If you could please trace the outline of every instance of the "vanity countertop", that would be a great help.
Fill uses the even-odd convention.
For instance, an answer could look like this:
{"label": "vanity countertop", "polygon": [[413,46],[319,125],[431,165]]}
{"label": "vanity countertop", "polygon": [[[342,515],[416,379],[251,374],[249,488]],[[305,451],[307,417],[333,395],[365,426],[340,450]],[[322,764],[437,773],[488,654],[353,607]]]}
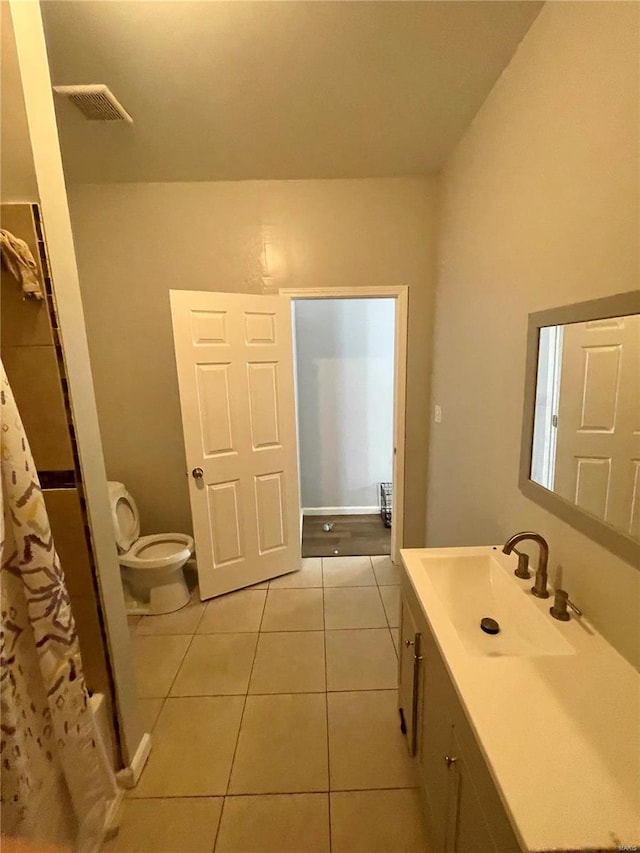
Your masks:
{"label": "vanity countertop", "polygon": [[462,643],[430,579],[424,557],[492,554],[511,578],[517,562],[515,556],[506,557],[496,545],[473,548],[407,549],[400,551],[408,579],[418,597],[519,841],[526,851],[640,849],[640,675],[592,627],[585,618],[561,622],[548,615],[552,599],[539,600],[527,593],[532,581],[513,580],[575,650],[574,654],[490,657],[470,653]]}

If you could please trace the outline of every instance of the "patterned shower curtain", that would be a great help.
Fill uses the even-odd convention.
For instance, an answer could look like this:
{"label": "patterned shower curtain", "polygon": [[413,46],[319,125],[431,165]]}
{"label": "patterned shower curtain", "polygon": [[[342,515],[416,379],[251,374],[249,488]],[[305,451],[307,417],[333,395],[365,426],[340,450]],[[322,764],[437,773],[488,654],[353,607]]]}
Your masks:
{"label": "patterned shower curtain", "polygon": [[89,706],[75,624],[63,573],[55,548],[35,467],[6,375],[0,362],[0,448],[2,512],[0,516],[0,604],[2,627],[0,642],[1,676],[0,737],[2,834],[59,844],[65,849],[92,851],[99,849],[107,810],[116,793],[116,784]]}

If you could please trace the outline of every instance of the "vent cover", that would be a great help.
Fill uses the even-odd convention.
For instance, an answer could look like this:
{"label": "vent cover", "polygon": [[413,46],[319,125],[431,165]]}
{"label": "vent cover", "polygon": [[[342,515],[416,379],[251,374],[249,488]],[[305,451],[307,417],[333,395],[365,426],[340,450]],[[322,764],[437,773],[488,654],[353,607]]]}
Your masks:
{"label": "vent cover", "polygon": [[94,121],[119,121],[123,120],[132,123],[133,119],[118,101],[106,85],[102,84],[94,84],[90,85],[53,86],[55,92],[66,97],[79,109],[86,119]]}

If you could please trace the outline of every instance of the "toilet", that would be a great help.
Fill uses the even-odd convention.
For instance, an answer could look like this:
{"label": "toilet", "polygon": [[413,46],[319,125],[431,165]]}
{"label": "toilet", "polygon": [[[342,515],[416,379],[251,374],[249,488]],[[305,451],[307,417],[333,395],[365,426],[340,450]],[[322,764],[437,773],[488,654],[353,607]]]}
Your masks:
{"label": "toilet", "polygon": [[191,597],[184,576],[183,567],[193,552],[194,543],[192,537],[185,534],[173,533],[157,534],[140,537],[140,517],[135,501],[124,485],[118,482],[109,482],[108,487],[114,531],[119,554],[119,559],[127,609],[129,613],[150,615],[170,613],[186,605]]}

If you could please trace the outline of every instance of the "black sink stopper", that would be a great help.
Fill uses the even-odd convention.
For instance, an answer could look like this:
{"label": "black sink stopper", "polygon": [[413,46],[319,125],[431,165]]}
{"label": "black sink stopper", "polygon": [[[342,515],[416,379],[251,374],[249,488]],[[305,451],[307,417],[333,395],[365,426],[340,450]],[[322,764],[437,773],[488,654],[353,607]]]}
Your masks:
{"label": "black sink stopper", "polygon": [[500,631],[500,627],[498,622],[494,619],[490,617],[485,617],[481,619],[480,626],[482,630],[486,633],[492,635],[497,635]]}

